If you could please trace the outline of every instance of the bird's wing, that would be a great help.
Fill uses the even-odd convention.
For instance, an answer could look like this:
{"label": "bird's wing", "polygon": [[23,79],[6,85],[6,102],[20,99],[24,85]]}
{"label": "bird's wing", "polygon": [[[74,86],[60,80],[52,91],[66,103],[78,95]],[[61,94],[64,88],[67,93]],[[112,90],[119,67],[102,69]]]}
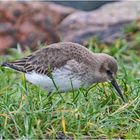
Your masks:
{"label": "bird's wing", "polygon": [[51,48],[47,47],[49,48],[44,48],[38,51],[37,51],[31,55],[28,56],[19,60],[12,62],[4,63],[2,66],[8,67],[18,71],[20,72],[29,73],[33,71],[40,74],[49,74],[49,72],[53,71],[53,70],[65,65],[67,62],[67,61],[71,59],[71,57],[69,57],[69,53],[65,51],[58,47],[59,48]]}

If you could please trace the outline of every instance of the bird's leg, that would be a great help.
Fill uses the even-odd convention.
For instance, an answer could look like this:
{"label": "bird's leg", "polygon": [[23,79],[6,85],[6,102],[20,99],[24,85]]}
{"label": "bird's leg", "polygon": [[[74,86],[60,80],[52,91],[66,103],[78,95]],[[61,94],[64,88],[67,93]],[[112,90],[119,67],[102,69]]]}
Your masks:
{"label": "bird's leg", "polygon": [[48,92],[47,98],[48,97],[50,97],[52,92]]}
{"label": "bird's leg", "polygon": [[86,96],[90,91],[91,89],[97,85],[99,84],[97,83],[98,84],[94,84],[87,89],[86,92]]}
{"label": "bird's leg", "polygon": [[51,97],[52,93],[53,92],[48,92],[47,97],[48,99],[49,97],[49,102],[51,105],[52,107],[53,104],[52,99],[52,95]]}

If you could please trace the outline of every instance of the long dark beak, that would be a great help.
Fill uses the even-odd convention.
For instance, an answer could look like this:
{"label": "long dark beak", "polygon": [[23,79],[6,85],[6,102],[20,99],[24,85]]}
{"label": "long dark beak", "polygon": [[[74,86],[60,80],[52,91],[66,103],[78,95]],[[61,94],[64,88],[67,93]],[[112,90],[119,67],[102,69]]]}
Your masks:
{"label": "long dark beak", "polygon": [[125,102],[123,95],[115,79],[113,77],[113,81],[112,79],[111,83],[114,87],[123,101]]}

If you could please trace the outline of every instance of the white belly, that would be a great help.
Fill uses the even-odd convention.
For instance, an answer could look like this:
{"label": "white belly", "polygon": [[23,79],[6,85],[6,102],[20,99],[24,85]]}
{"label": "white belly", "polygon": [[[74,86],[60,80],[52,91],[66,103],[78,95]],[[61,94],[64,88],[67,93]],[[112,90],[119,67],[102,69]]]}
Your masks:
{"label": "white belly", "polygon": [[[52,73],[54,81],[57,86],[59,90],[59,91],[63,92],[72,90],[72,88],[73,86],[73,89],[77,89],[81,87],[82,86],[82,82],[80,80],[80,76],[79,78],[73,75],[70,70],[64,69],[58,69],[53,73]],[[44,88],[50,92],[56,91],[56,87],[55,87],[52,79],[46,75],[41,75],[34,72],[32,73],[25,74],[27,80],[32,83],[41,87]]]}

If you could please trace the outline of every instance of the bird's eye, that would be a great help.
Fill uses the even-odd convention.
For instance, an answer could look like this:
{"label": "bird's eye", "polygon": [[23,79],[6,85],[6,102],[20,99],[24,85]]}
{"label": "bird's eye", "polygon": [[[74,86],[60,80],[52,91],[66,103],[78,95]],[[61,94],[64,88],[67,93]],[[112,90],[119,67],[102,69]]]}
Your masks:
{"label": "bird's eye", "polygon": [[109,70],[106,71],[108,75],[112,75],[112,72]]}

